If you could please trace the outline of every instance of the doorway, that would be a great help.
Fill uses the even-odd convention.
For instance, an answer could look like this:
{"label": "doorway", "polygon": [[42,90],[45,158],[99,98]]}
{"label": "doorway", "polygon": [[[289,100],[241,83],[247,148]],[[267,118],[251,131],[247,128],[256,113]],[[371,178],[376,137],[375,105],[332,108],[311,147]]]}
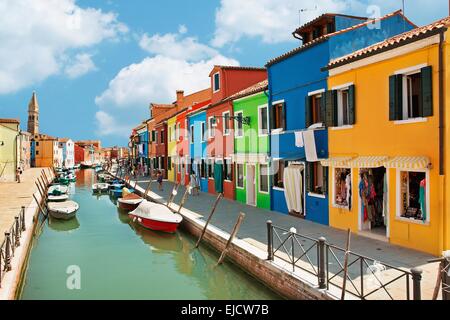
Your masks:
{"label": "doorway", "polygon": [[256,166],[252,164],[247,164],[246,187],[247,185],[247,204],[252,206],[256,206]]}
{"label": "doorway", "polygon": [[389,216],[388,195],[388,178],[386,168],[382,167],[377,168],[365,169],[360,169],[359,186],[358,190],[359,194],[359,209],[360,230],[369,235],[372,236],[384,238],[388,238],[389,234],[388,227]]}

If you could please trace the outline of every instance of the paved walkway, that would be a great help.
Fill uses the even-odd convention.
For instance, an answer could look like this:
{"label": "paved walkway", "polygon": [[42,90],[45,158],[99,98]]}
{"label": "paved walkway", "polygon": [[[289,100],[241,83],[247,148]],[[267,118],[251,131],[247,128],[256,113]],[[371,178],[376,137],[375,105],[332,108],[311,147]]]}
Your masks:
{"label": "paved walkway", "polygon": [[14,222],[15,216],[19,215],[22,206],[28,207],[33,200],[32,196],[37,190],[35,183],[42,172],[43,168],[32,168],[25,171],[21,177],[21,183],[13,182],[4,182],[0,183],[0,243],[2,243],[4,239],[4,232],[10,229]]}
{"label": "paved walkway", "polygon": [[[271,220],[275,226],[281,227],[289,230],[293,226],[299,234],[313,238],[325,237],[330,244],[345,248],[346,239],[347,235],[345,231],[335,229],[308,221],[279,213],[250,206],[234,201],[223,199],[219,204],[211,224],[225,231],[230,232],[234,225],[240,212],[246,213],[246,217],[237,236],[264,250],[267,246],[267,231],[266,224],[267,220]],[[352,234],[351,245],[351,251],[390,265],[408,270],[418,266],[424,271],[422,285],[422,295],[424,299],[430,299],[434,289],[437,269],[437,265],[428,264],[427,260],[434,257],[428,254],[404,248],[381,241]],[[216,197],[202,192],[199,196],[189,196],[185,204],[185,208],[196,213],[206,221]],[[152,183],[151,191],[159,196],[161,201],[166,202],[173,189],[174,183],[164,181],[164,190],[159,191],[156,182]],[[148,177],[138,178],[138,185],[145,190],[150,182]],[[185,188],[181,185],[174,202],[180,204]],[[359,269],[359,266],[353,265]]]}

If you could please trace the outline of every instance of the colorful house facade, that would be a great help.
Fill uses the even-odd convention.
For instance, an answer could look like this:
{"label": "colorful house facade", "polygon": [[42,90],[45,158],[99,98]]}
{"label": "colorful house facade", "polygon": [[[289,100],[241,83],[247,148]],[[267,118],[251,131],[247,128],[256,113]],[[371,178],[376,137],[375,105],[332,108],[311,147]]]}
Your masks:
{"label": "colorful house facade", "polygon": [[236,119],[234,125],[234,153],[232,157],[235,168],[236,192],[236,200],[242,203],[261,208],[270,210],[271,206],[270,197],[271,180],[270,175],[269,148],[269,134],[268,99],[267,87],[269,81],[265,80],[238,93],[232,96],[234,108],[233,112]]}
{"label": "colorful house facade", "polygon": [[[295,38],[303,39],[303,45],[267,63],[269,83],[269,109],[271,125],[271,154],[273,173],[273,186],[271,192],[272,210],[296,216],[325,225],[329,225],[329,213],[328,206],[329,200],[328,169],[321,165],[320,159],[328,159],[328,132],[326,128],[331,122],[334,116],[328,106],[337,98],[326,92],[328,71],[323,68],[333,59],[416,27],[404,17],[400,10],[376,20],[368,20],[364,18],[333,14],[325,14],[294,31]],[[353,115],[349,115],[346,123],[351,123]]]}
{"label": "colorful house facade", "polygon": [[0,182],[12,182],[16,180],[16,170],[18,166],[18,150],[19,136],[19,128],[20,122],[16,119],[0,119]]}
{"label": "colorful house facade", "polygon": [[[39,134],[34,136],[32,140],[32,149],[34,152],[34,161],[36,167],[57,167],[62,165],[62,152],[63,151],[59,152],[59,146],[58,139],[44,134]],[[61,158],[61,160],[58,159]]]}
{"label": "colorful house facade", "polygon": [[449,76],[448,67],[449,45],[447,28],[450,24],[450,17],[416,29],[331,61],[328,66],[329,74],[328,87],[338,98],[334,109],[337,114],[341,106],[346,106],[345,91],[351,87],[355,121],[349,126],[339,127],[337,121],[329,132],[329,147],[330,157],[322,163],[330,168],[331,196],[329,200],[331,226],[340,229],[349,229],[360,234],[387,240],[392,243],[437,255],[450,247],[449,231],[450,211],[448,201],[450,183],[445,178],[449,163],[448,148],[443,147],[449,136],[448,126],[449,116],[442,111],[448,108]]}
{"label": "colorful house facade", "polygon": [[168,132],[167,136],[168,140],[168,145],[167,149],[168,155],[168,169],[167,167],[168,175],[168,180],[175,183],[176,167],[176,163],[178,162],[177,151],[176,127],[176,122],[177,116],[175,115],[167,120],[167,124]]}
{"label": "colorful house facade", "polygon": [[204,192],[208,192],[208,179],[206,171],[206,161],[207,155],[206,150],[207,146],[206,131],[206,109],[209,105],[204,106],[204,107],[192,112],[188,113],[187,117],[188,123],[190,152],[189,153],[189,161],[185,166],[187,177],[193,171],[198,179],[200,187],[200,191]]}
{"label": "colorful house facade", "polygon": [[267,79],[266,68],[215,66],[210,74],[211,82],[211,94],[212,92],[211,106],[206,110],[207,131],[207,147],[208,189],[211,194],[223,193],[225,198],[231,199],[235,199],[235,177],[232,159],[232,155],[234,151],[233,104],[230,97],[234,94],[250,86]]}

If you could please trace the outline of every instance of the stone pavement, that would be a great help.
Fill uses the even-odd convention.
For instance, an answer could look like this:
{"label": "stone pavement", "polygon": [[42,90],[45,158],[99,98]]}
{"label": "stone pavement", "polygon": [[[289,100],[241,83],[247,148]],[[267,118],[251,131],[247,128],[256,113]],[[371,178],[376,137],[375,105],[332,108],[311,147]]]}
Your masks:
{"label": "stone pavement", "polygon": [[0,245],[4,239],[4,232],[10,229],[14,222],[15,216],[19,215],[22,206],[28,207],[33,200],[32,196],[37,190],[35,183],[40,175],[43,168],[31,168],[24,172],[21,177],[21,183],[13,182],[4,182],[0,183]]}
{"label": "stone pavement", "polygon": [[[298,234],[314,238],[325,237],[328,243],[345,249],[347,232],[335,229],[308,221],[279,213],[250,206],[226,199],[222,199],[218,206],[215,214],[211,221],[211,224],[225,231],[230,232],[234,225],[240,212],[246,213],[246,217],[238,233],[238,237],[250,243],[263,249],[267,248],[267,232],[266,223],[270,219],[274,225],[288,230],[292,227],[296,228]],[[428,259],[433,258],[432,255],[404,248],[381,241],[352,234],[351,245],[351,251],[395,267],[407,270],[418,267],[424,270],[422,284],[422,299],[431,299],[436,280],[437,264],[427,264]],[[205,220],[209,215],[216,196],[200,192],[200,196],[189,196],[185,204],[185,208],[196,213]],[[164,190],[159,191],[156,181],[152,183],[151,191],[159,196],[161,202],[166,202],[173,189],[174,183],[164,181]],[[138,185],[145,190],[150,182],[148,177],[138,178]],[[179,204],[186,188],[181,185],[174,200],[175,203]],[[311,259],[314,264],[314,251]],[[400,290],[405,291],[403,285]]]}

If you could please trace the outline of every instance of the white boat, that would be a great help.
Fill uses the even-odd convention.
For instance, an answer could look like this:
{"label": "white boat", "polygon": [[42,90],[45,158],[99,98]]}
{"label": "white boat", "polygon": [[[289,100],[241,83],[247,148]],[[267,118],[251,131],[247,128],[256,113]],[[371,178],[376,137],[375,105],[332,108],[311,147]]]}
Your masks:
{"label": "white boat", "polygon": [[174,213],[164,205],[153,203],[146,200],[143,200],[136,210],[129,213],[130,217],[136,222],[136,221],[145,228],[157,231],[172,233],[176,232],[179,225],[182,221],[183,217],[179,214]]}
{"label": "white boat", "polygon": [[107,192],[109,189],[109,184],[105,183],[96,183],[98,184],[93,184],[92,187],[93,192],[96,193]]}
{"label": "white boat", "polygon": [[144,199],[135,194],[132,193],[118,199],[118,204],[120,209],[127,211],[131,211],[135,210]]}
{"label": "white boat", "polygon": [[50,202],[61,202],[65,201],[69,199],[69,196],[67,194],[63,194],[61,195],[49,195],[47,199]]}
{"label": "white boat", "polygon": [[65,201],[63,202],[49,202],[47,203],[47,207],[51,216],[56,219],[67,220],[74,218],[79,208],[79,204],[73,201]]}
{"label": "white boat", "polygon": [[68,188],[67,186],[61,185],[53,185],[55,186],[51,186],[48,190],[48,195],[52,195],[54,196],[67,194],[69,189]]}

